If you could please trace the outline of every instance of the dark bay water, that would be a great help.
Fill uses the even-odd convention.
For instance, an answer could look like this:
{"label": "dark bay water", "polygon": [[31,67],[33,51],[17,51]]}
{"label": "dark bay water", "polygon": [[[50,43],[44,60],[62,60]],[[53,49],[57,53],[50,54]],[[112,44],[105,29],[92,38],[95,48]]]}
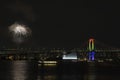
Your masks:
{"label": "dark bay water", "polygon": [[44,65],[38,66],[38,63],[35,61],[0,61],[0,80],[120,80],[120,65],[118,64],[110,65],[112,64],[100,63],[99,64],[93,63],[63,63],[55,65]]}

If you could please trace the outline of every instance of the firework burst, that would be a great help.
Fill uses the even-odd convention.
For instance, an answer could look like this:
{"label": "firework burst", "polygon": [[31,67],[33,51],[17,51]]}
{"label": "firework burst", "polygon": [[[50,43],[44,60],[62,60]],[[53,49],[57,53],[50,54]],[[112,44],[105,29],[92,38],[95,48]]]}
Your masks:
{"label": "firework burst", "polygon": [[12,35],[14,41],[20,43],[22,42],[31,35],[31,31],[30,28],[25,25],[16,23],[15,23],[9,27],[9,31]]}

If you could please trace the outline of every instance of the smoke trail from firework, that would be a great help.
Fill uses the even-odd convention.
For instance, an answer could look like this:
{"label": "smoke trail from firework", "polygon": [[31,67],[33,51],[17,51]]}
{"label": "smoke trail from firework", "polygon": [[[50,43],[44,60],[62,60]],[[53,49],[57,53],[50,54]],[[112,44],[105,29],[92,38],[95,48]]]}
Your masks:
{"label": "smoke trail from firework", "polygon": [[30,37],[31,32],[30,28],[22,24],[15,23],[9,27],[9,30],[11,34],[12,32],[13,41],[17,42],[18,43],[22,43],[26,37],[27,38],[29,35]]}

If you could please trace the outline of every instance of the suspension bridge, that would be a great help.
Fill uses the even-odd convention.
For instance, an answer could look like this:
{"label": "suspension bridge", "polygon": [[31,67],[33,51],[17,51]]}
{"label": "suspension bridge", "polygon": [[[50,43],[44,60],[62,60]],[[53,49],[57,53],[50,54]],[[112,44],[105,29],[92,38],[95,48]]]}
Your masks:
{"label": "suspension bridge", "polygon": [[81,61],[83,60],[92,61],[105,60],[112,61],[110,60],[115,60],[119,61],[120,59],[120,50],[119,48],[115,48],[104,44],[103,43],[92,38],[90,39],[78,48],[72,48],[68,49],[62,48],[54,48],[50,49],[49,47],[49,49],[45,48],[38,48],[34,49],[28,48],[10,49],[1,49],[0,52],[0,59],[21,60],[25,59],[30,60],[55,60],[62,59],[63,56],[66,56],[72,53],[76,53],[77,57],[77,58],[74,59],[81,60]]}

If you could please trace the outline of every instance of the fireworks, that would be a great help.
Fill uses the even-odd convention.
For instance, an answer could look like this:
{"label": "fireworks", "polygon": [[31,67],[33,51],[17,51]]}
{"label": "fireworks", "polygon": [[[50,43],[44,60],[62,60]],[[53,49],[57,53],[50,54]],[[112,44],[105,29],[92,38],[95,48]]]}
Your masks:
{"label": "fireworks", "polygon": [[16,42],[19,42],[20,43],[24,41],[24,39],[28,37],[29,35],[30,37],[31,32],[30,28],[22,24],[14,23],[16,24],[11,25],[9,28],[10,33],[12,33],[13,40]]}

